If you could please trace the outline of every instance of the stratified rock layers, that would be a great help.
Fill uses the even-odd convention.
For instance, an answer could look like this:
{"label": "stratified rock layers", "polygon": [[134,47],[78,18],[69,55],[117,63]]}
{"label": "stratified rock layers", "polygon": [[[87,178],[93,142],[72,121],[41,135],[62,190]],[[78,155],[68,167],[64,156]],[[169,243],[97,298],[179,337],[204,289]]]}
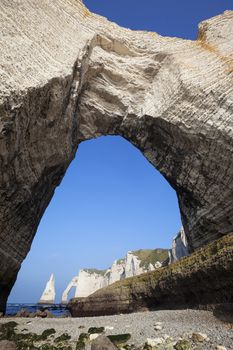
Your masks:
{"label": "stratified rock layers", "polygon": [[218,304],[233,303],[233,281],[232,277],[233,265],[233,235],[231,234],[211,243],[190,255],[170,265],[142,275],[117,282],[96,292],[87,298],[82,298],[72,299],[68,306],[71,312],[72,316],[76,317],[108,315],[164,308],[203,307],[213,307]]}
{"label": "stratified rock layers", "polygon": [[121,135],[137,147],[153,165],[161,172],[176,191],[178,196],[183,224],[191,251],[221,236],[233,232],[233,165],[232,161],[233,131],[232,110],[233,100],[233,11],[228,12],[200,24],[198,40],[194,41],[162,37],[155,33],[132,31],[122,28],[99,16],[90,13],[79,0],[18,0],[1,0],[0,5],[1,37],[0,78],[0,262],[0,311],[4,309],[6,300],[21,264],[28,252],[40,220],[56,188],[62,179],[81,141],[104,135]]}

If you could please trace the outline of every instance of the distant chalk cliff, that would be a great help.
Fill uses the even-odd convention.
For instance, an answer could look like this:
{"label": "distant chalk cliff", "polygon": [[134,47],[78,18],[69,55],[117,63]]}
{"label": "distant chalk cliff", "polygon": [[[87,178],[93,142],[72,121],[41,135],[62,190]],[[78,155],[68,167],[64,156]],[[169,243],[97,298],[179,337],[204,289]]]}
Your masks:
{"label": "distant chalk cliff", "polygon": [[93,293],[97,290],[107,286],[119,280],[120,280],[154,270],[169,263],[169,254],[171,254],[168,249],[156,249],[152,250],[143,250],[133,251],[128,252],[125,258],[114,261],[110,269],[105,270],[89,269],[83,269],[79,271],[78,275],[73,278],[63,293],[62,298],[62,302],[63,304],[67,303],[68,295],[70,291],[74,286],[75,290],[75,297],[84,297],[88,296]]}
{"label": "distant chalk cliff", "polygon": [[[99,289],[106,287],[114,283],[114,282],[155,270],[161,267],[172,263],[187,255],[188,255],[189,249],[186,236],[183,228],[181,228],[177,235],[173,239],[171,249],[143,249],[135,251],[129,251],[125,257],[119,260],[115,260],[110,268],[105,270],[91,269],[81,269],[78,274],[79,275],[74,276],[67,286],[62,295],[62,304],[66,304],[68,300],[68,295],[71,289],[75,287],[75,298],[80,297],[86,297],[92,294]],[[52,274],[38,303],[54,303],[55,297],[55,282],[54,275]]]}
{"label": "distant chalk cliff", "polygon": [[173,239],[172,243],[172,247],[169,251],[169,263],[172,263],[178,260],[183,257],[188,255],[188,250],[189,252],[187,240],[184,229],[182,227],[179,232]]}

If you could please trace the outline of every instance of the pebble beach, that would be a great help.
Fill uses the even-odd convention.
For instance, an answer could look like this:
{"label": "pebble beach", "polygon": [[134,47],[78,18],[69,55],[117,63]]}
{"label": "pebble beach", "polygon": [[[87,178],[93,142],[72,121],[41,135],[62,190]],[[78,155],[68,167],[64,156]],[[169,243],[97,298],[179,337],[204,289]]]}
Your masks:
{"label": "pebble beach", "polygon": [[[18,332],[31,332],[41,334],[45,329],[54,328],[56,332],[56,337],[66,333],[71,337],[70,342],[75,348],[75,344],[78,340],[81,333],[87,333],[90,327],[105,327],[105,335],[115,335],[129,333],[131,337],[127,344],[132,344],[137,348],[142,347],[148,341],[153,343],[153,339],[165,339],[169,337],[175,343],[180,339],[185,339],[189,341],[193,349],[224,349],[224,347],[228,350],[233,349],[233,330],[230,324],[226,324],[214,317],[212,313],[208,311],[204,311],[187,309],[188,310],[166,310],[136,313],[124,315],[105,316],[101,317],[73,318],[49,318],[45,319],[37,318],[4,318],[0,319],[0,324],[5,322],[14,321],[18,324],[16,330]],[[203,339],[199,341],[192,336],[196,333],[203,335]]]}

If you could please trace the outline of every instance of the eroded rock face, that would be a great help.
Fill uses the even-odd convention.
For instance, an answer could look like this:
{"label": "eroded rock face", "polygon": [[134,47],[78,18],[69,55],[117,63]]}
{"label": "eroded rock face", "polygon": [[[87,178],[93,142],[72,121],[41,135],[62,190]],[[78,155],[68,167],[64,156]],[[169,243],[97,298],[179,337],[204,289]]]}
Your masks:
{"label": "eroded rock face", "polygon": [[93,294],[86,298],[73,298],[68,305],[72,316],[77,317],[99,316],[134,312],[146,310],[195,307],[200,308],[214,308],[220,304],[227,304],[232,306],[227,308],[232,311],[233,296],[232,292],[233,288],[232,269],[233,271],[233,233],[213,242],[172,264],[149,273],[119,281],[107,287],[97,291]]}
{"label": "eroded rock face", "polygon": [[233,232],[233,166],[232,161],[233,131],[232,111],[233,91],[233,11],[228,12],[200,24],[198,40],[194,41],[162,37],[155,33],[132,31],[121,28],[101,17],[90,13],[79,0],[46,0],[39,2],[35,0],[2,0],[0,4],[1,28],[0,85],[0,259],[0,311],[4,310],[7,297],[13,285],[22,262],[29,250],[40,220],[56,188],[62,179],[68,166],[74,157],[79,143],[85,140],[103,135],[120,135],[134,144],[157,169],[161,172],[176,191],[178,196],[183,224],[191,251],[221,236]]}

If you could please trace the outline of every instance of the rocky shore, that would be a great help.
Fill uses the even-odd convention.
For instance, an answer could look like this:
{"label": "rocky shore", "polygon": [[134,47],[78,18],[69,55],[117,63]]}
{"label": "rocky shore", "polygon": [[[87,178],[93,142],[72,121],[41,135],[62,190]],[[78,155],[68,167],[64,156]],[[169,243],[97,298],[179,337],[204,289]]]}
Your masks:
{"label": "rocky shore", "polygon": [[[186,310],[174,310],[147,312],[124,315],[96,317],[82,318],[68,318],[64,319],[54,318],[50,319],[32,318],[4,318],[0,319],[1,339],[5,339],[12,340],[22,347],[17,349],[28,349],[53,350],[57,349],[70,350],[82,350],[90,348],[93,341],[101,334],[108,336],[113,336],[109,338],[118,348],[128,350],[134,349],[155,350],[187,350],[191,349],[202,350],[210,350],[233,349],[233,325],[229,323],[225,323],[214,317],[212,313],[208,311],[194,310],[188,309]],[[7,327],[13,328],[15,331],[6,331]],[[0,341],[0,349],[5,349],[1,344],[5,345]]]}
{"label": "rocky shore", "polygon": [[142,275],[119,281],[105,288],[99,290],[93,294],[86,298],[73,298],[68,305],[69,309],[73,317],[111,315],[139,311],[174,308],[174,309],[191,307],[200,308],[215,308],[215,305],[229,303],[233,303],[233,281],[232,277],[233,265],[233,235],[230,234],[207,245],[188,256],[170,265]]}

